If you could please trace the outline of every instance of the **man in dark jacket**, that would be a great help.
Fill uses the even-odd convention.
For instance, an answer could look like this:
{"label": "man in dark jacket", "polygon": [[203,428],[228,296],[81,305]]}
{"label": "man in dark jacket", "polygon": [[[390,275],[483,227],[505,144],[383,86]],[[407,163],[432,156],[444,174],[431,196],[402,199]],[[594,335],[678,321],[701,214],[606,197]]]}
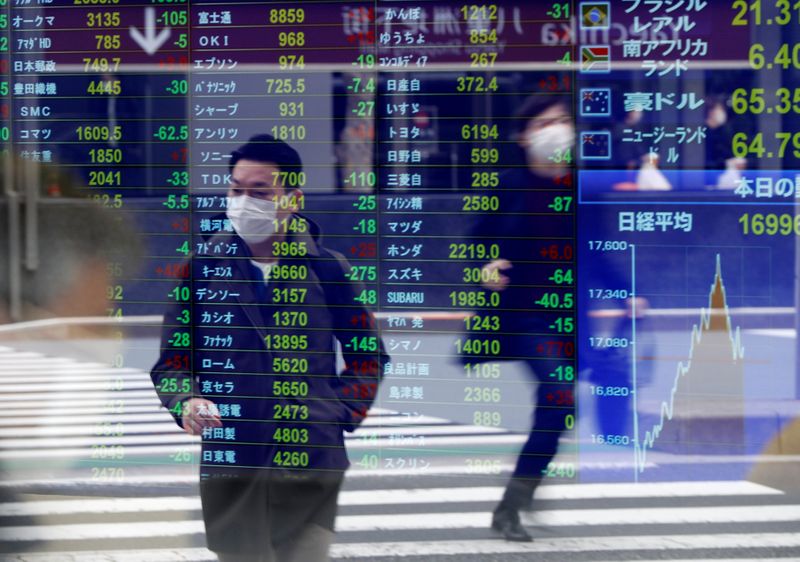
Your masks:
{"label": "man in dark jacket", "polygon": [[[261,134],[233,153],[230,161],[231,177],[225,219],[209,221],[223,230],[198,243],[190,263],[191,275],[179,290],[178,301],[165,315],[161,356],[151,374],[162,401],[187,433],[203,436],[200,489],[209,548],[217,552],[221,561],[325,561],[332,538],[337,496],[347,461],[342,431],[352,431],[364,417],[375,395],[385,357],[372,315],[359,302],[360,288],[346,277],[350,267],[342,256],[320,245],[317,225],[299,214],[306,202],[302,192],[302,166],[298,153],[285,143]],[[337,376],[335,339],[340,343],[347,369]]]}

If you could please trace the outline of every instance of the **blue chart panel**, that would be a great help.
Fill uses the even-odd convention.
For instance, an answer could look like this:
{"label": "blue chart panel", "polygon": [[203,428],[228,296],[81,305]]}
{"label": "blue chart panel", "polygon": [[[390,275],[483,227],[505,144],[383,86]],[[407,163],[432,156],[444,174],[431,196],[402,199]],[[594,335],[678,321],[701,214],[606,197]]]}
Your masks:
{"label": "blue chart panel", "polygon": [[609,193],[579,205],[579,368],[582,380],[578,396],[581,479],[588,480],[644,481],[745,478],[753,466],[753,458],[768,446],[793,414],[786,402],[796,396],[794,316],[795,241],[799,225],[792,204],[766,206],[758,202],[735,202],[728,193],[681,194]]}

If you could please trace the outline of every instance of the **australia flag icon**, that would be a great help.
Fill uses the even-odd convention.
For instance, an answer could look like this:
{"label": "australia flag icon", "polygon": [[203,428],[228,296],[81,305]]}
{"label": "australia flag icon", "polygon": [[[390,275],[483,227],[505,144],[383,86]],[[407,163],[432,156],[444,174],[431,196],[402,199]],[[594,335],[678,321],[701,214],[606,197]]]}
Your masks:
{"label": "australia flag icon", "polygon": [[611,115],[611,90],[608,88],[585,88],[580,90],[580,115],[583,117],[607,117]]}

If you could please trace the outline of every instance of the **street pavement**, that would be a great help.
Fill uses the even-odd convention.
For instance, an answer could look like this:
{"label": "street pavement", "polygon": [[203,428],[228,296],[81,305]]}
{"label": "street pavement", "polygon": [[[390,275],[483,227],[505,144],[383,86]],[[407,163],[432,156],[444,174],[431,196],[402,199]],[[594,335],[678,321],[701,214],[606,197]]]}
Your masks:
{"label": "street pavement", "polygon": [[[532,543],[506,543],[489,529],[491,515],[525,435],[499,428],[477,426],[432,415],[378,407],[372,411],[364,426],[347,440],[352,465],[341,496],[333,560],[415,561],[620,560],[800,560],[800,491],[795,487],[768,486],[740,478],[724,469],[737,459],[680,458],[666,453],[650,455],[649,481],[632,483],[630,454],[609,449],[582,465],[581,478],[548,481],[538,489],[533,510],[522,517],[535,539]],[[197,488],[197,440],[182,433],[159,404],[146,371],[136,368],[111,368],[98,362],[1,347],[0,356],[0,456],[0,561],[215,561],[206,547]],[[659,466],[696,466],[699,480],[658,481]],[[566,442],[562,448],[571,456],[580,444]],[[789,456],[774,462],[798,462]]]}

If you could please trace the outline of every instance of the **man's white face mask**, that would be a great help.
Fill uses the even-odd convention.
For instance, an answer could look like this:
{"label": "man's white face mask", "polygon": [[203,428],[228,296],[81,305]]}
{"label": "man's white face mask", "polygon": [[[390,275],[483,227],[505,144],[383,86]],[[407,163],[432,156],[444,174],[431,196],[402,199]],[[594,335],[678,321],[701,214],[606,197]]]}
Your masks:
{"label": "man's white face mask", "polygon": [[706,122],[709,128],[714,129],[718,128],[726,124],[728,117],[727,112],[724,106],[718,104],[712,108],[709,112]]}
{"label": "man's white face mask", "polygon": [[277,218],[277,206],[274,201],[251,197],[244,195],[228,198],[227,216],[231,221],[232,225],[237,234],[248,244],[257,244],[265,241],[275,233],[275,222]]}
{"label": "man's white face mask", "polygon": [[575,141],[575,132],[574,128],[571,124],[563,123],[556,123],[558,124],[549,125],[536,131],[529,132],[526,137],[527,141],[526,148],[529,158],[533,163],[540,164],[546,164],[550,162],[549,157],[558,156],[573,146]]}

